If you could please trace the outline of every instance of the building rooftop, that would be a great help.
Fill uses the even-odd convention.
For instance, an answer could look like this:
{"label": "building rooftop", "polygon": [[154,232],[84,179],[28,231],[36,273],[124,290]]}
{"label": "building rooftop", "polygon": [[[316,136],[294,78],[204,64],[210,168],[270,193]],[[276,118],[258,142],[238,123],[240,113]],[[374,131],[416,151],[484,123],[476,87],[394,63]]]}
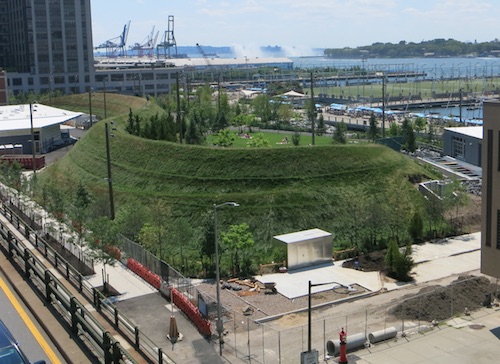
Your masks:
{"label": "building rooftop", "polygon": [[319,238],[328,237],[333,235],[328,232],[315,228],[317,229],[311,229],[282,235],[274,236],[275,239],[287,244],[291,244]]}
{"label": "building rooftop", "polygon": [[447,130],[457,133],[476,138],[482,140],[483,136],[483,127],[481,126],[465,126],[461,127],[448,127],[444,129]]}
{"label": "building rooftop", "polygon": [[[30,104],[24,104],[22,105],[16,105],[0,106],[0,132],[5,132],[7,131],[31,129],[31,123]],[[82,113],[65,110],[36,103],[37,104],[32,104],[33,128],[38,129],[48,126],[63,123],[82,115]]]}

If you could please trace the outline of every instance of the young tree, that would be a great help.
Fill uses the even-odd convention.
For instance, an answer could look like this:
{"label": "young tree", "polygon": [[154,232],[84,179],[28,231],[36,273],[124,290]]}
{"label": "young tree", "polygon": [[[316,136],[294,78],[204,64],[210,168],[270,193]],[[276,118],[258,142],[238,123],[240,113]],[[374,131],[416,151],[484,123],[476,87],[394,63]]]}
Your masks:
{"label": "young tree", "polygon": [[367,135],[368,139],[374,142],[375,140],[379,138],[380,135],[378,125],[377,127],[377,122],[375,114],[372,113],[369,123],[369,128],[367,132]]}
{"label": "young tree", "polygon": [[403,139],[403,148],[407,150],[409,152],[415,152],[416,148],[416,138],[411,121],[407,118],[405,118],[402,124],[401,131],[402,131]]}
{"label": "young tree", "polygon": [[292,136],[292,144],[295,146],[299,146],[300,144],[300,140],[301,136],[299,132],[297,131],[296,130]]}
{"label": "young tree", "polygon": [[235,138],[235,137],[234,133],[229,130],[231,129],[221,129],[223,130],[219,130],[219,131],[214,139],[213,144],[220,147],[230,147],[234,144]]}
{"label": "young tree", "polygon": [[336,125],[335,131],[333,137],[333,141],[336,143],[342,144],[346,144],[347,140],[346,139],[346,134],[347,128],[346,124],[342,121]]}
{"label": "young tree", "polygon": [[321,136],[325,134],[326,132],[326,126],[323,114],[321,113],[320,113],[317,120],[316,133],[316,135]]}
{"label": "young tree", "polygon": [[266,139],[265,138],[263,133],[257,133],[254,137],[247,142],[247,147],[257,148],[264,147],[269,147],[270,145],[269,141]]}
{"label": "young tree", "polygon": [[231,265],[231,269],[233,276],[237,276],[240,272],[240,255],[244,257],[248,256],[249,249],[254,246],[254,239],[251,232],[250,232],[248,224],[243,223],[238,225],[230,225],[228,232],[221,232],[221,241],[223,250],[229,252]]}
{"label": "young tree", "polygon": [[391,137],[396,137],[401,135],[401,131],[399,126],[400,125],[395,122],[391,122],[389,126],[388,135]]}
{"label": "young tree", "polygon": [[414,242],[420,242],[423,236],[423,229],[424,229],[422,216],[421,215],[419,211],[415,211],[412,218],[410,222],[409,231],[409,233]]}

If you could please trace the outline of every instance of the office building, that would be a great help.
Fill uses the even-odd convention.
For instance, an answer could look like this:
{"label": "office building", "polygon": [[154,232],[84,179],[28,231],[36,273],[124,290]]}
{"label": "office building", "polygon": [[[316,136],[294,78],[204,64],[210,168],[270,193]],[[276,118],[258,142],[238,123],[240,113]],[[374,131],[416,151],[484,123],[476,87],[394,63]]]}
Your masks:
{"label": "office building", "polygon": [[481,264],[481,272],[492,277],[500,278],[500,102],[496,101],[492,101],[483,103],[483,115],[482,178],[482,219]]}
{"label": "office building", "polygon": [[7,71],[9,91],[14,93],[25,92],[43,93],[57,90],[65,94],[85,92],[94,80],[93,52],[90,0],[0,0],[0,66]]}

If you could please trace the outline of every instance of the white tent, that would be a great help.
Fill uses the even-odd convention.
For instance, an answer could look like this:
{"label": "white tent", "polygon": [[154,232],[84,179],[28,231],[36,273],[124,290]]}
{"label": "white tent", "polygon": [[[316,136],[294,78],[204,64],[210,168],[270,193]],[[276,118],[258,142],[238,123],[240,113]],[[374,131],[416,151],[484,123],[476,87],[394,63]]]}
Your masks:
{"label": "white tent", "polygon": [[306,97],[306,95],[292,90],[281,95],[281,96],[292,97],[298,97],[296,98],[302,97]]}

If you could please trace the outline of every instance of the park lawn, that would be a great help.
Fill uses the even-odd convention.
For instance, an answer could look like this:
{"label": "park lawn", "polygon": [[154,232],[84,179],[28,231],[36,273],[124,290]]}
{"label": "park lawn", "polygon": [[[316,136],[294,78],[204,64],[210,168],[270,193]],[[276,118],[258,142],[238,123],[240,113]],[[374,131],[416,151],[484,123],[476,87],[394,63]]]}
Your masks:
{"label": "park lawn", "polygon": [[[269,146],[273,148],[280,148],[293,147],[292,138],[295,133],[288,131],[253,131],[255,132],[246,133],[253,138],[260,133],[264,134],[264,138],[268,140],[270,144]],[[333,143],[332,135],[330,133],[329,135],[315,136],[315,145],[329,145]],[[249,140],[238,136],[238,132],[234,131],[235,137],[233,148],[246,148]],[[310,133],[308,134],[302,133],[300,136],[300,146],[312,145],[312,137]],[[207,145],[213,145],[213,141],[216,136],[212,135],[207,135]],[[288,139],[288,144],[281,143],[286,136]]]}

